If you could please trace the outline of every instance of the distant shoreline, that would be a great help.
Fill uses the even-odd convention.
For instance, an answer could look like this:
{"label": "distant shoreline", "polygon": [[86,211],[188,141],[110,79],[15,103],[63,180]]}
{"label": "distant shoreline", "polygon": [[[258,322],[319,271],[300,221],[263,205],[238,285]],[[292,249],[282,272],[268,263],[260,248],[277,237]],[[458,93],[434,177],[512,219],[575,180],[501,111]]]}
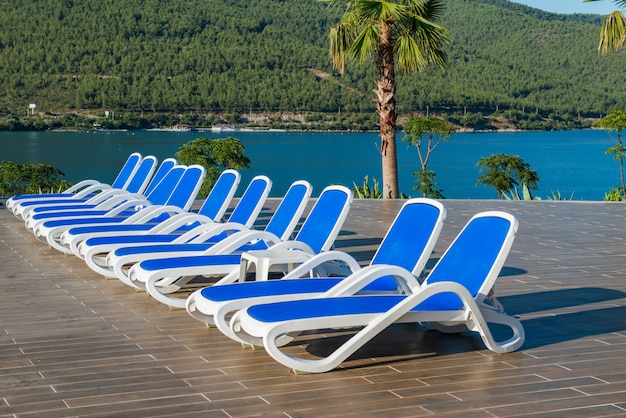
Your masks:
{"label": "distant shoreline", "polygon": [[[288,129],[258,128],[251,127],[247,128],[243,127],[239,128],[229,129],[193,128],[185,131],[171,128],[150,128],[128,129],[79,129],[67,128],[49,129],[48,132],[58,132],[62,133],[71,132],[83,133],[108,132],[166,132],[170,133],[183,132],[237,133],[239,132],[254,133],[292,132],[297,133],[305,132],[318,133],[378,133],[378,131],[370,130],[365,131],[343,130]],[[529,129],[501,128],[497,129],[472,129],[463,128],[456,129],[455,133],[504,133],[527,132],[546,132],[555,130]],[[580,128],[560,129],[558,130],[565,131],[603,130],[601,128],[587,127]],[[404,133],[404,130],[398,128],[397,133]],[[0,132],[10,132],[6,130],[0,130]],[[21,131],[25,133],[30,131]]]}
{"label": "distant shoreline", "polygon": [[[50,113],[42,112],[20,117],[0,117],[0,131],[51,131],[74,132],[136,130],[212,132],[216,133],[239,132],[378,132],[378,116],[372,112],[350,113],[291,112],[251,113],[229,115],[208,113],[186,114],[134,112],[115,113],[115,117],[96,111],[72,113]],[[398,131],[402,131],[402,127],[409,117],[430,116],[442,117],[456,128],[456,132],[509,132],[532,131],[572,130],[591,128],[596,119],[566,114],[561,115],[551,114],[545,117],[537,113],[509,110],[489,114],[465,112],[450,113],[432,112],[415,112],[398,115],[397,122]]]}

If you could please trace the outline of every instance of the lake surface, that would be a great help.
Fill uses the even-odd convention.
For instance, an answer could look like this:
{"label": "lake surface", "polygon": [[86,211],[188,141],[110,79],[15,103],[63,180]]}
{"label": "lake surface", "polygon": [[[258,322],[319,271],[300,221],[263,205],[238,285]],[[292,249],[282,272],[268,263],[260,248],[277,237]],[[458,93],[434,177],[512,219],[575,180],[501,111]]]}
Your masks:
{"label": "lake surface", "polygon": [[[64,172],[68,181],[73,182],[88,178],[111,182],[130,152],[138,151],[145,155],[153,154],[161,160],[174,155],[181,145],[197,137],[215,138],[232,136],[240,139],[246,149],[245,155],[251,160],[251,171],[242,172],[244,183],[259,173],[267,175],[275,182],[270,196],[281,196],[293,181],[304,178],[313,184],[315,196],[328,184],[361,185],[365,176],[381,179],[380,156],[377,150],[378,137],[376,133],[233,132],[228,133],[143,131],[115,132],[100,131],[96,132],[0,132],[0,160],[22,163],[39,163],[50,164]],[[440,145],[433,153],[428,168],[436,172],[438,185],[448,199],[488,199],[497,197],[493,188],[475,185],[480,172],[476,165],[478,159],[496,153],[520,155],[540,175],[539,190],[533,194],[544,199],[557,192],[568,198],[573,194],[575,200],[602,200],[608,190],[619,185],[618,163],[603,152],[615,143],[604,130],[580,130],[574,131],[483,133],[459,133]],[[407,144],[401,141],[402,134],[398,134],[398,157],[400,189],[403,194],[418,196],[412,189],[415,183],[412,173],[419,170],[419,161],[415,148],[407,148]]]}

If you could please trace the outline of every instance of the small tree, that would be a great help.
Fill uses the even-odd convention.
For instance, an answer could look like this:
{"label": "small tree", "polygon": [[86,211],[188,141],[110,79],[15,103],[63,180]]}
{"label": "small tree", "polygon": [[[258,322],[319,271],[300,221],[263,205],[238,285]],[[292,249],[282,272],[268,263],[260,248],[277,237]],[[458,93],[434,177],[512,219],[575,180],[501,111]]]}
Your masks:
{"label": "small tree", "polygon": [[619,166],[621,185],[621,195],[626,197],[626,188],[623,161],[626,149],[623,143],[622,130],[626,129],[626,110],[615,109],[606,116],[598,120],[593,125],[609,131],[609,137],[611,132],[616,132],[617,138],[612,138],[615,140],[616,144],[605,151],[605,154],[610,155],[618,162]]}
{"label": "small tree", "polygon": [[423,197],[444,198],[442,191],[435,189],[435,172],[426,168],[432,153],[442,141],[448,141],[451,136],[455,131],[455,127],[451,124],[442,118],[429,116],[421,117],[410,117],[405,124],[405,128],[406,134],[402,140],[407,141],[416,148],[421,167],[420,171],[412,174],[417,177],[419,183],[412,189],[422,192]]}
{"label": "small tree", "polygon": [[421,171],[413,173],[413,176],[417,177],[419,184],[415,185],[412,189],[421,192],[424,197],[428,197],[436,199],[444,199],[443,190],[434,188],[438,185],[435,180],[436,175],[434,171],[430,170],[421,170]]}
{"label": "small tree", "polygon": [[245,147],[241,144],[240,140],[232,137],[217,139],[210,139],[201,137],[193,140],[183,145],[177,152],[175,156],[180,163],[185,164],[199,164],[206,168],[207,174],[198,195],[200,197],[206,197],[210,191],[221,172],[225,169],[250,169],[250,160],[244,156]]}
{"label": "small tree", "polygon": [[478,177],[477,184],[483,184],[496,189],[498,199],[502,199],[505,193],[512,190],[517,186],[521,184],[525,184],[529,190],[538,190],[537,183],[540,179],[535,170],[530,169],[530,165],[523,161],[520,156],[516,156],[504,154],[492,154],[491,156],[480,158],[476,166],[480,167],[480,172],[487,171]]}

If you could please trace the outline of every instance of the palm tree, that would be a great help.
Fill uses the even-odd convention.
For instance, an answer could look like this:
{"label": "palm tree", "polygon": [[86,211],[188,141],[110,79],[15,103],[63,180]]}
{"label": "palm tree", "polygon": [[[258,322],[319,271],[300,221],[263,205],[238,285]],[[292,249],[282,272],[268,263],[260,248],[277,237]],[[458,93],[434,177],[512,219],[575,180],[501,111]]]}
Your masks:
{"label": "palm tree", "polygon": [[[604,18],[601,26],[600,39],[598,49],[600,53],[605,54],[616,52],[621,48],[626,40],[626,20],[622,11],[616,10],[611,13]],[[626,0],[613,0],[619,7],[626,8]],[[599,1],[597,0],[582,0],[584,2]]]}
{"label": "palm tree", "polygon": [[448,30],[434,22],[441,16],[443,9],[442,0],[321,0],[333,6],[345,6],[346,10],[342,18],[330,31],[330,57],[336,69],[343,73],[346,61],[351,58],[361,63],[373,57],[376,68],[376,101],[379,118],[381,142],[383,198],[398,198],[398,189],[396,143],[396,87],[395,64],[402,72],[422,71],[428,64],[437,64],[443,71],[446,61],[444,49],[450,44],[451,38]]}

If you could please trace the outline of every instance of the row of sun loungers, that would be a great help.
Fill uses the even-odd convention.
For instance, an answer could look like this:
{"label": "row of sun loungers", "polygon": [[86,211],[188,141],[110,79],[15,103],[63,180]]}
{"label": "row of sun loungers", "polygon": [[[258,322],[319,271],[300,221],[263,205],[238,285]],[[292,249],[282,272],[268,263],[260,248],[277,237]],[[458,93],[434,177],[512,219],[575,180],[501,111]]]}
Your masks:
{"label": "row of sun loungers", "polygon": [[[502,354],[522,347],[525,332],[519,320],[506,314],[492,291],[515,238],[519,221],[505,212],[484,212],[473,216],[428,274],[424,271],[445,222],[446,210],[442,203],[429,199],[409,199],[402,207],[368,266],[363,267],[349,254],[331,249],[352,205],[352,191],[342,186],[329,186],[323,190],[302,222],[303,214],[313,190],[307,181],[294,181],[263,229],[253,228],[271,190],[272,181],[264,176],[254,176],[225,222],[223,218],[241,180],[238,171],[224,170],[198,212],[189,211],[206,174],[201,166],[183,166],[168,158],[157,168],[156,159],[134,153],[128,159],[111,186],[89,179],[61,194],[17,196],[8,200],[6,207],[25,221],[26,228],[52,247],[85,260],[94,272],[147,292],[157,300],[172,307],[185,309],[192,317],[208,325],[215,325],[224,335],[244,345],[263,346],[272,358],[298,372],[324,372],[334,369],[375,336],[393,323],[415,323],[444,332],[477,331],[488,349]],[[281,348],[305,332],[354,329],[352,336],[325,358],[317,359],[294,357]],[[502,325],[509,330],[496,340],[488,324]],[[189,295],[190,284],[198,288]]]}

